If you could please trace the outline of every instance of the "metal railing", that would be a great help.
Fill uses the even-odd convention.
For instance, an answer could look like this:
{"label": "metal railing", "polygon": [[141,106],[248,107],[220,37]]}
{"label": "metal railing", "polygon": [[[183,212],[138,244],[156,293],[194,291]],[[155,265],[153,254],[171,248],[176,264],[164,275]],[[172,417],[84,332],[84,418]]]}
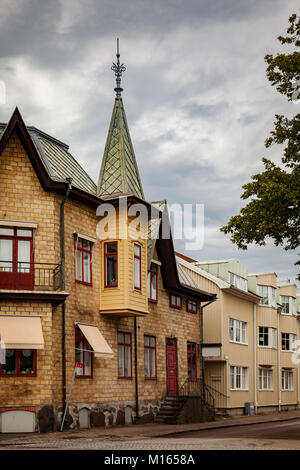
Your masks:
{"label": "metal railing", "polygon": [[0,260],[0,289],[11,290],[30,290],[53,291],[61,290],[61,264],[41,263],[33,263],[20,261],[16,262],[12,261],[4,261]]}
{"label": "metal railing", "polygon": [[196,379],[192,380],[188,378],[181,386],[178,392],[178,396],[185,397],[197,397],[201,399],[203,404],[215,412],[215,400],[213,395],[209,387],[205,384],[201,378]]}

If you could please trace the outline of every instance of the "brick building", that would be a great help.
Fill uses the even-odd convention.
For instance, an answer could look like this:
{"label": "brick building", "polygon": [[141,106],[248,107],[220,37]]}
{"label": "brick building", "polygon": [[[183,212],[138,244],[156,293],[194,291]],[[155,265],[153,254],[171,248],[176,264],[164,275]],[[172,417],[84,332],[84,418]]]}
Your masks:
{"label": "brick building", "polygon": [[[98,183],[94,183],[69,152],[68,146],[34,127],[27,127],[16,108],[8,124],[0,125],[0,336],[2,343],[2,363],[0,367],[0,432],[47,431],[58,429],[66,409],[65,426],[84,427],[132,422],[136,417],[152,417],[156,415],[166,395],[190,394],[192,382],[195,390],[201,386],[201,317],[204,305],[214,301],[217,295],[201,290],[176,261],[171,237],[162,237],[162,224],[169,225],[165,201],[149,203],[145,199],[126,119],[118,81],[115,101]],[[132,212],[137,204],[142,205],[146,214],[135,233],[132,228]],[[117,221],[114,236],[98,236],[99,223],[113,224],[113,214]],[[72,381],[72,393],[67,409],[66,402]]]}

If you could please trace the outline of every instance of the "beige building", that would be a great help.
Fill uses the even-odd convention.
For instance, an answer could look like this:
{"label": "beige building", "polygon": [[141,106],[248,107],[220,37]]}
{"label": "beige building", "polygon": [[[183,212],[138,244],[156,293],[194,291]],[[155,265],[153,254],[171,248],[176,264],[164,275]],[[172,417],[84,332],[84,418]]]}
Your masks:
{"label": "beige building", "polygon": [[299,367],[293,356],[296,348],[296,341],[299,337],[298,317],[300,312],[300,298],[296,293],[296,284],[278,284],[276,273],[249,274],[240,261],[235,259],[206,262],[198,262],[177,256],[177,262],[193,279],[199,288],[217,294],[217,301],[206,308],[203,320],[203,341],[202,350],[206,383],[211,387],[215,394],[216,407],[231,413],[244,413],[246,407],[256,411],[266,411],[299,407]]}

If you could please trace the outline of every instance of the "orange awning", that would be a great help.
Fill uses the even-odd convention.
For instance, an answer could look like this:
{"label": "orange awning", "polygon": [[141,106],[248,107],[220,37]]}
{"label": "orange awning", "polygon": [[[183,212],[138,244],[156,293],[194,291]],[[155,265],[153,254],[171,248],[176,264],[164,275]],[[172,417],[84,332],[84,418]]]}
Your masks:
{"label": "orange awning", "polygon": [[81,323],[77,323],[77,325],[80,329],[93,350],[96,357],[107,358],[112,358],[114,354],[112,350],[96,325],[90,325]]}
{"label": "orange awning", "polygon": [[0,339],[5,345],[5,349],[44,349],[44,341],[41,322],[41,318],[36,316],[1,315],[0,316]]}

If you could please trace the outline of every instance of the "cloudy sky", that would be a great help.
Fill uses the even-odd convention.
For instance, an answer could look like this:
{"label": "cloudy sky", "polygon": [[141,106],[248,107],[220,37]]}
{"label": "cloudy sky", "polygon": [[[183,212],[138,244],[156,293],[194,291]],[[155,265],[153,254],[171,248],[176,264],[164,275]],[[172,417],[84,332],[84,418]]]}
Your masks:
{"label": "cloudy sky", "polygon": [[0,104],[0,122],[6,122],[17,104],[27,125],[34,125],[70,145],[70,150],[93,179],[97,180],[114,98],[114,79],[110,68],[115,52],[116,37],[120,37],[121,57],[127,68],[122,81],[124,103],[146,198],[150,200],[167,199],[169,203],[197,203],[205,206],[205,240],[203,248],[196,252],[186,251],[184,241],[175,241],[176,248],[199,260],[239,257],[250,272],[276,271],[280,279],[294,279],[297,270],[293,265],[298,253],[287,252],[270,244],[265,248],[251,247],[246,252],[238,250],[219,229],[241,206],[241,186],[249,181],[250,176],[262,169],[261,157],[266,156],[276,161],[280,159],[280,148],[264,149],[264,141],[272,127],[275,113],[290,115],[298,111],[295,104],[290,104],[270,86],[265,76],[264,54],[279,52],[281,46],[275,37],[285,32],[289,15],[299,10],[299,0],[140,0],[0,0],[0,79],[6,83],[6,104]]}

